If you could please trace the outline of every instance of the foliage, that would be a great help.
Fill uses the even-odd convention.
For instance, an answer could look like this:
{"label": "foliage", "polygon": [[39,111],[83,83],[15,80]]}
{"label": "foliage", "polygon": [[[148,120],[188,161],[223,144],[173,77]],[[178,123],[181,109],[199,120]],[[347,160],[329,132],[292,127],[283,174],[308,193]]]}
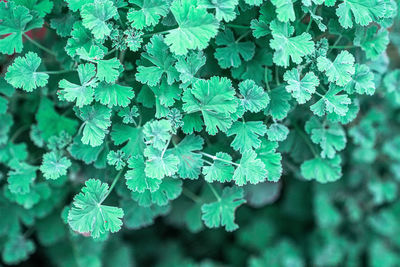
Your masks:
{"label": "foliage", "polygon": [[400,168],[400,34],[399,0],[73,0],[10,0],[0,2],[0,247],[2,264],[13,265],[28,261],[25,265],[88,266],[399,266]]}

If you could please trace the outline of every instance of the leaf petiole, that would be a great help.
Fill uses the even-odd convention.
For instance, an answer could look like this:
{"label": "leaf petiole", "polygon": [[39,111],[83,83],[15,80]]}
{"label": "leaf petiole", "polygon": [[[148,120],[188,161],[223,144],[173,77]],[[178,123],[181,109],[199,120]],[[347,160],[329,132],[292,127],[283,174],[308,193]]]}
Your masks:
{"label": "leaf petiole", "polygon": [[234,162],[228,160],[222,159],[217,157],[204,152],[200,152],[201,154],[214,160],[217,160],[228,163],[235,166],[239,167],[241,165]]}
{"label": "leaf petiole", "polygon": [[23,36],[33,44],[44,51],[55,57],[57,56],[56,53],[55,53],[49,49],[43,46],[42,45],[31,38],[25,33],[23,33]]}
{"label": "leaf petiole", "polygon": [[123,169],[122,169],[118,172],[111,185],[108,191],[108,192],[103,198],[100,202],[100,204],[107,198],[112,191],[115,186],[119,180],[122,174],[125,169],[124,167]]}
{"label": "leaf petiole", "polygon": [[220,196],[215,189],[211,183],[207,183],[210,189],[216,198],[219,203],[221,201],[221,197]]}

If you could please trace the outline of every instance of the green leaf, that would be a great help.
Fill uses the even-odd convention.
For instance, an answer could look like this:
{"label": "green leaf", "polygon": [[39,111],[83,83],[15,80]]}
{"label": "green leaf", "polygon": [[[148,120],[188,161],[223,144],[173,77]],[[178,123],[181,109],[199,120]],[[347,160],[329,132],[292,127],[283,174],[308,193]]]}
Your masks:
{"label": "green leaf", "polygon": [[168,205],[169,201],[178,198],[182,192],[182,181],[178,179],[168,178],[164,178],[161,183],[159,189],[153,192],[147,190],[143,193],[135,192],[132,193],[132,198],[137,201],[139,205],[145,207],[149,207],[153,204],[160,206],[164,206]]}
{"label": "green leaf", "polygon": [[111,124],[110,118],[111,116],[111,110],[106,107],[96,103],[92,106],[85,106],[79,109],[79,117],[84,121],[83,126],[83,130],[82,143],[91,145],[93,147],[101,145],[103,141],[105,136],[108,132],[108,128]]}
{"label": "green leaf", "polygon": [[268,128],[260,121],[256,121],[242,122],[236,121],[227,132],[227,136],[236,135],[231,145],[234,149],[242,153],[247,150],[254,149],[258,148],[261,143],[260,137],[264,136]]}
{"label": "green leaf", "polygon": [[176,70],[180,73],[179,76],[179,80],[184,84],[183,87],[186,88],[189,84],[190,83],[194,83],[197,79],[195,76],[202,66],[204,66],[206,62],[206,58],[202,52],[192,52],[187,54],[187,56],[178,56],[177,59],[178,59],[175,65]]}
{"label": "green leaf", "polygon": [[328,195],[329,194],[323,193],[318,193],[314,198],[314,212],[316,219],[316,223],[322,228],[334,228],[338,226],[342,221],[343,219],[339,210],[335,207],[333,202]]}
{"label": "green leaf", "polygon": [[85,182],[85,184],[80,193],[75,196],[68,214],[68,223],[74,231],[84,234],[90,234],[93,238],[97,238],[107,232],[111,232],[113,233],[119,231],[122,225],[121,219],[124,214],[122,209],[116,207],[103,205],[103,202],[109,193],[109,186],[105,183],[101,183],[101,180],[90,179]]}
{"label": "green leaf", "polygon": [[291,95],[286,91],[284,87],[278,87],[269,91],[269,99],[270,97],[269,106],[265,109],[264,113],[270,115],[276,120],[283,120],[287,116],[291,106],[288,101],[291,100]]}
{"label": "green leaf", "polygon": [[93,3],[87,4],[82,7],[81,12],[83,26],[84,26],[90,30],[96,39],[104,39],[105,37],[110,35],[112,27],[106,22],[114,17],[118,15],[117,9],[114,5],[112,1],[108,0],[97,0]]}
{"label": "green leaf", "polygon": [[91,104],[93,100],[94,90],[98,84],[98,80],[94,77],[96,73],[94,64],[83,64],[79,65],[77,70],[79,75],[80,85],[72,83],[64,79],[59,82],[59,87],[64,90],[58,92],[60,99],[64,99],[67,101],[72,102],[76,101],[76,106],[80,107]]}
{"label": "green leaf", "polygon": [[351,104],[351,101],[347,94],[337,95],[344,89],[336,86],[331,84],[331,85],[327,93],[317,102],[310,107],[311,111],[315,114],[319,116],[323,116],[327,113],[334,113],[340,116],[344,116],[349,109],[348,105]]}
{"label": "green leaf", "polygon": [[230,118],[230,114],[236,112],[237,104],[235,96],[235,91],[232,87],[230,79],[225,78],[220,78],[215,76],[207,80],[199,80],[193,84],[193,88],[185,90],[182,99],[184,101],[183,110],[188,113],[192,113],[200,111],[202,113],[207,132],[212,135],[214,135],[220,130],[224,132],[232,125],[232,119]]}
{"label": "green leaf", "polygon": [[355,120],[360,110],[360,108],[359,104],[357,100],[353,100],[349,106],[349,108],[345,115],[343,116],[338,115],[335,113],[331,113],[327,115],[328,120],[332,122],[339,122],[344,125],[349,123]]}
{"label": "green leaf", "polygon": [[226,182],[230,182],[232,180],[234,171],[234,167],[228,162],[232,162],[232,158],[229,154],[222,152],[218,152],[215,157],[213,163],[209,166],[205,165],[202,170],[204,177],[207,182],[212,183],[213,181],[217,181],[222,183]]}
{"label": "green leaf", "polygon": [[37,17],[30,14],[29,10],[25,7],[21,6],[17,6],[12,2],[0,2],[0,36],[3,36],[0,40],[0,53],[10,55],[22,52],[23,46],[23,40],[22,35],[26,32],[33,29],[42,27],[43,23],[43,19]]}
{"label": "green leaf", "polygon": [[378,27],[372,26],[365,30],[365,34],[363,28],[356,29],[356,35],[354,40],[354,44],[361,47],[362,50],[365,51],[367,59],[375,60],[386,50],[389,43],[389,33],[386,29],[384,30],[378,30]]}
{"label": "green leaf", "polygon": [[178,170],[178,166],[180,162],[179,158],[174,155],[171,150],[161,151],[156,149],[152,147],[148,147],[144,150],[144,154],[147,159],[146,162],[145,172],[146,176],[152,178],[161,179],[167,176],[171,176],[175,174]]}
{"label": "green leaf", "polygon": [[284,73],[284,80],[289,84],[285,87],[287,92],[291,93],[296,100],[299,104],[303,104],[310,100],[313,94],[316,90],[316,88],[319,84],[319,80],[313,72],[309,72],[305,74],[303,78],[300,78],[300,74],[296,68],[291,70]]}
{"label": "green leaf", "polygon": [[246,4],[253,6],[258,6],[262,4],[263,2],[263,0],[244,0]]}
{"label": "green leaf", "polygon": [[16,58],[13,64],[9,66],[5,77],[6,81],[16,88],[21,88],[25,91],[30,92],[39,87],[42,87],[46,85],[48,81],[49,75],[45,73],[41,72],[37,72],[37,70],[41,64],[41,60],[37,54],[32,52],[28,52],[24,57],[20,57]]}
{"label": "green leaf", "polygon": [[118,170],[122,170],[123,166],[124,168],[126,164],[125,161],[125,154],[123,151],[119,150],[115,152],[116,151],[111,150],[107,155],[107,163],[110,165],[114,165],[117,171]]}
{"label": "green leaf", "polygon": [[252,30],[253,36],[258,39],[259,38],[265,36],[266,36],[271,33],[271,31],[269,27],[269,23],[264,18],[260,16],[259,20],[255,19],[251,20],[251,24],[250,27]]}
{"label": "green leaf", "polygon": [[358,94],[362,94],[373,95],[375,92],[375,88],[374,75],[370,70],[370,69],[367,65],[361,64],[355,64],[355,72],[353,76],[350,81],[350,82],[347,83],[345,87],[345,91],[350,94],[357,92]]}
{"label": "green leaf", "polygon": [[233,179],[238,186],[242,186],[248,183],[255,184],[265,181],[268,173],[263,162],[257,158],[257,154],[252,150],[246,150],[242,155],[242,157],[233,175]]}
{"label": "green leaf", "polygon": [[215,49],[214,55],[217,60],[220,67],[224,69],[232,67],[236,67],[240,66],[242,62],[242,57],[244,61],[249,61],[254,56],[255,50],[255,44],[249,41],[243,42],[239,42],[239,40],[235,41],[233,33],[230,29],[226,29],[225,31],[218,34],[216,38],[216,45],[224,47],[219,47]]}
{"label": "green leaf", "polygon": [[30,257],[30,255],[34,253],[36,248],[34,242],[25,238],[24,236],[20,235],[19,236],[11,237],[9,239],[4,245],[2,254],[2,258],[5,264],[10,264],[14,265],[26,260]]}
{"label": "green leaf", "polygon": [[292,0],[271,0],[271,2],[276,8],[277,17],[279,21],[284,22],[294,21],[296,17],[295,18],[295,13],[293,8],[293,4]]}
{"label": "green leaf", "polygon": [[398,136],[390,140],[385,142],[385,143],[383,146],[383,152],[387,155],[392,159],[398,161],[400,161],[400,156],[398,152],[398,150],[400,147],[400,137]]}
{"label": "green leaf", "polygon": [[136,79],[140,82],[144,84],[148,84],[150,86],[154,86],[160,83],[161,79],[163,76],[167,77],[167,81],[170,86],[173,83],[178,80],[178,73],[174,66],[176,60],[173,56],[169,51],[168,46],[164,42],[164,38],[160,35],[154,35],[146,46],[146,52],[140,56],[145,59],[152,64],[137,67]]}
{"label": "green leaf", "polygon": [[50,24],[51,28],[56,30],[57,34],[62,37],[69,37],[71,34],[74,23],[77,21],[77,16],[73,14],[69,13],[59,18],[54,18],[50,20]]}
{"label": "green leaf", "polygon": [[138,108],[135,106],[130,107],[125,107],[121,109],[118,113],[118,117],[119,115],[122,119],[123,117],[123,123],[126,124],[136,123],[134,118],[138,117],[139,116],[138,112]]}
{"label": "green leaf", "polygon": [[21,195],[29,193],[31,191],[31,187],[33,183],[36,178],[36,173],[37,167],[28,164],[23,162],[18,161],[17,159],[12,159],[8,165],[12,169],[8,173],[8,188],[12,194],[18,194],[22,194]]}
{"label": "green leaf", "polygon": [[158,190],[162,181],[162,180],[155,178],[150,178],[145,175],[145,164],[143,156],[139,155],[128,158],[128,167],[131,169],[127,171],[125,175],[126,183],[127,187],[134,192],[142,193],[146,191],[154,192]]}
{"label": "green leaf", "polygon": [[256,84],[253,80],[246,80],[240,83],[239,84],[239,89],[240,93],[243,97],[243,99],[240,99],[242,105],[246,111],[249,111],[255,113],[260,111],[266,108],[270,102],[270,98],[263,88],[257,85]]}
{"label": "green leaf", "polygon": [[184,116],[182,122],[183,122],[182,131],[186,134],[191,134],[195,132],[200,132],[203,128],[203,122],[199,113],[192,113]]}
{"label": "green leaf", "polygon": [[230,232],[235,230],[240,227],[235,223],[235,210],[241,205],[246,202],[243,198],[243,189],[236,187],[225,187],[220,198],[215,202],[210,203],[202,205],[201,209],[202,213],[202,219],[207,227],[212,228],[225,227],[225,230]]}
{"label": "green leaf", "polygon": [[169,31],[165,38],[165,42],[170,48],[172,52],[178,55],[186,55],[189,49],[197,49],[202,50],[206,48],[211,38],[215,37],[218,31],[219,23],[211,14],[207,13],[207,9],[196,6],[197,1],[189,0],[174,0],[171,5],[170,9],[179,27]]}
{"label": "green leaf", "polygon": [[175,100],[180,100],[181,92],[181,88],[176,84],[168,85],[167,80],[163,79],[160,85],[155,87],[151,87],[152,92],[153,91],[156,98],[160,103],[162,105],[165,107],[169,107],[175,104]]}
{"label": "green leaf", "polygon": [[[72,57],[76,55],[77,50],[81,49],[88,50],[94,45],[94,38],[92,38],[91,32],[83,26],[81,21],[78,21],[74,23],[71,33],[71,37],[68,40],[65,49],[68,55]],[[78,1],[81,2],[83,1]]]}
{"label": "green leaf", "polygon": [[97,63],[97,73],[96,77],[101,81],[105,81],[108,83],[112,83],[116,81],[117,80],[120,73],[120,69],[122,68],[123,69],[121,64],[119,60],[116,58],[111,58],[113,59],[105,60],[98,60]]}
{"label": "green leaf", "polygon": [[388,95],[388,97],[393,98],[396,103],[400,104],[400,69],[396,69],[386,74],[383,80],[383,83],[387,91]]}
{"label": "green leaf", "polygon": [[47,153],[43,155],[43,160],[40,169],[46,179],[57,179],[62,176],[67,174],[67,169],[71,166],[71,162],[68,158],[61,156],[57,153],[57,152],[53,151]]}
{"label": "green leaf", "polygon": [[94,0],[65,0],[67,3],[70,10],[74,11],[81,10],[83,6],[87,5],[85,4],[90,4],[94,3]]}
{"label": "green leaf", "polygon": [[277,146],[278,148],[278,143],[269,141],[262,137],[262,141],[260,147],[255,151],[257,155],[257,159],[258,157],[264,164],[267,171],[268,171],[267,175],[267,179],[268,181],[277,182],[280,178],[282,174],[282,158],[281,154],[276,152]]}
{"label": "green leaf", "polygon": [[113,124],[112,128],[111,137],[115,145],[125,144],[121,150],[128,156],[133,156],[138,154],[142,154],[145,147],[143,132],[143,128],[137,128],[126,125],[120,124]]}
{"label": "green leaf", "polygon": [[133,92],[131,87],[114,84],[107,83],[102,82],[98,86],[95,91],[95,99],[101,103],[101,104],[106,105],[111,108],[114,106],[118,106],[125,107],[130,104],[131,100],[134,96],[134,92]]}
{"label": "green leaf", "polygon": [[153,205],[149,207],[145,207],[138,205],[135,201],[131,200],[123,200],[121,204],[124,211],[124,226],[129,229],[139,229],[153,224],[155,219],[160,216],[167,214],[170,210],[170,206],[166,205],[167,206],[161,206]]}
{"label": "green leaf", "polygon": [[293,62],[298,64],[302,62],[302,58],[307,55],[311,54],[314,50],[314,43],[310,34],[308,33],[302,33],[301,35],[293,37],[292,36],[294,32],[294,27],[286,23],[279,22],[275,20],[270,23],[270,28],[272,32],[273,39],[270,40],[270,47],[275,51],[273,59],[274,63],[279,66],[288,67],[291,58]]}
{"label": "green leaf", "polygon": [[75,135],[78,122],[65,116],[63,116],[58,114],[51,100],[47,99],[49,98],[42,97],[40,103],[38,111],[36,115],[36,118],[40,132],[40,134],[44,141],[49,141],[50,137],[59,135],[60,133],[64,132],[70,135]]}
{"label": "green leaf", "polygon": [[235,9],[238,4],[239,0],[219,0],[215,1],[211,0],[199,0],[198,2],[198,6],[203,7],[210,9],[215,9],[215,16],[218,21],[224,20],[226,23],[235,19],[237,14],[236,15]]}
{"label": "green leaf", "polygon": [[341,125],[337,123],[333,123],[325,122],[321,123],[316,117],[312,117],[311,119],[306,122],[305,127],[306,132],[311,135],[311,139],[315,144],[319,144],[322,150],[321,153],[321,158],[333,158],[336,154],[337,151],[343,150],[346,146],[347,139],[344,131]]}
{"label": "green leaf", "polygon": [[348,52],[349,51],[344,50],[339,54],[337,56],[333,62],[327,58],[322,56],[318,57],[317,62],[318,70],[325,73],[328,78],[329,82],[333,82],[340,86],[344,86],[351,81],[351,76],[355,73],[354,62],[355,60],[353,55]]}
{"label": "green leaf", "polygon": [[353,27],[353,16],[356,23],[362,26],[368,26],[372,21],[377,21],[385,15],[385,6],[381,0],[367,0],[369,1],[361,0],[346,0],[337,7],[336,14],[338,15],[341,26],[346,29]]}
{"label": "green leaf", "polygon": [[100,153],[104,150],[104,146],[91,147],[93,146],[83,144],[80,136],[76,136],[74,139],[73,143],[68,147],[68,150],[72,157],[76,159],[84,161],[86,164],[90,164],[96,161],[99,156]]}
{"label": "green leaf", "polygon": [[301,173],[304,178],[308,180],[314,179],[318,182],[323,183],[333,182],[341,178],[342,174],[341,168],[340,164],[341,164],[341,157],[337,155],[331,159],[315,158],[304,162],[301,166]]}
{"label": "green leaf", "polygon": [[40,18],[41,17],[45,17],[45,15],[49,14],[51,11],[53,7],[53,2],[52,2],[49,0],[13,0],[13,2],[20,6],[23,6],[27,8],[31,11],[39,12],[38,13]]}
{"label": "green leaf", "polygon": [[202,149],[204,141],[200,136],[192,135],[188,135],[177,145],[173,148],[173,154],[179,158],[180,162],[178,166],[178,175],[182,178],[197,179],[201,173],[201,169],[203,166],[203,162],[201,154],[194,152]]}
{"label": "green leaf", "polygon": [[134,28],[141,30],[146,27],[150,26],[154,26],[158,24],[160,18],[166,16],[169,10],[169,6],[167,0],[130,0],[129,2],[133,4],[138,7],[131,8],[128,13],[127,18]]}
{"label": "green leaf", "polygon": [[131,51],[135,52],[139,50],[142,46],[143,38],[142,39],[143,32],[139,31],[137,31],[130,29],[128,29],[124,31],[125,41],[126,44]]}
{"label": "green leaf", "polygon": [[154,120],[156,121],[152,121],[145,124],[143,129],[143,133],[147,142],[151,144],[154,148],[161,149],[159,150],[164,149],[164,148],[171,137],[171,130],[172,130],[170,121],[166,120],[158,120],[160,121]]}
{"label": "green leaf", "polygon": [[3,114],[0,114],[0,120],[2,123],[2,127],[0,130],[0,145],[5,144],[6,144],[9,138],[9,132],[13,123],[13,120],[11,115],[7,113]]}
{"label": "green leaf", "polygon": [[284,125],[279,123],[272,123],[266,131],[268,138],[268,140],[273,141],[279,141],[277,142],[283,141],[286,139],[289,133],[289,129]]}

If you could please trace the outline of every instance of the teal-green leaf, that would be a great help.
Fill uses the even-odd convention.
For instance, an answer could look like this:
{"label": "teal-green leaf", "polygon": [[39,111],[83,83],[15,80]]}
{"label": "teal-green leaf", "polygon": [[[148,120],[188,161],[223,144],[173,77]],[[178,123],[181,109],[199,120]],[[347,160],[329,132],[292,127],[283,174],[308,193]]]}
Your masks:
{"label": "teal-green leaf", "polygon": [[111,232],[113,233],[119,231],[122,225],[121,219],[124,214],[122,209],[111,206],[103,205],[103,201],[104,201],[109,192],[109,186],[105,183],[101,183],[101,180],[90,179],[85,182],[85,184],[80,193],[75,196],[68,214],[68,223],[73,230],[83,234],[90,234],[93,238],[97,238],[106,233],[107,232]]}
{"label": "teal-green leaf", "polygon": [[235,223],[235,210],[241,205],[246,202],[243,198],[244,194],[242,188],[234,187],[225,187],[220,198],[215,202],[210,203],[202,205],[201,209],[202,213],[202,219],[207,227],[212,228],[225,227],[225,230],[230,232],[235,230],[240,227]]}
{"label": "teal-green leaf", "polygon": [[324,183],[333,182],[341,178],[342,174],[341,165],[340,167],[341,161],[341,157],[337,155],[331,159],[323,159],[318,157],[310,160],[305,161],[301,166],[301,173],[304,178],[308,180],[316,180],[317,182]]}
{"label": "teal-green leaf", "polygon": [[203,166],[203,162],[201,154],[195,152],[200,151],[203,147],[204,140],[200,136],[192,135],[188,135],[177,145],[176,145],[172,151],[179,158],[180,162],[178,166],[178,173],[181,178],[197,179],[201,173],[201,169]]}
{"label": "teal-green leaf", "polygon": [[217,20],[214,16],[208,13],[206,8],[198,7],[197,5],[197,1],[189,0],[174,0],[171,5],[170,9],[179,27],[169,31],[165,38],[166,43],[170,48],[172,52],[178,55],[183,55],[187,54],[189,49],[197,49],[202,50],[206,48],[211,38],[215,37],[218,31],[219,24]]}
{"label": "teal-green leaf", "polygon": [[260,146],[261,142],[259,138],[263,136],[267,131],[267,127],[260,121],[250,121],[244,122],[236,121],[227,132],[227,136],[236,135],[231,145],[234,149],[242,153],[247,150],[251,149],[255,149]]}
{"label": "teal-green leaf", "polygon": [[13,64],[9,66],[5,77],[6,81],[16,88],[21,88],[25,91],[30,92],[39,87],[42,87],[46,85],[48,81],[49,75],[45,73],[37,71],[41,63],[41,59],[37,54],[32,52],[28,52],[24,57],[20,57],[16,58]]}
{"label": "teal-green leaf", "polygon": [[82,22],[86,28],[90,29],[96,39],[102,39],[110,35],[112,27],[107,21],[118,15],[117,8],[114,6],[113,1],[107,0],[96,0],[95,3],[92,3],[84,5],[81,10]]}
{"label": "teal-green leaf", "polygon": [[108,133],[108,129],[111,124],[111,119],[110,121],[111,114],[111,110],[104,106],[97,103],[91,106],[85,106],[79,109],[79,115],[83,122],[83,129],[82,144],[88,144],[94,147],[101,145],[104,139],[106,134]]}
{"label": "teal-green leaf", "polygon": [[248,183],[257,184],[266,180],[268,172],[265,167],[264,163],[258,158],[256,153],[252,150],[246,150],[242,155],[238,165],[234,172],[233,179],[238,186],[242,186]]}

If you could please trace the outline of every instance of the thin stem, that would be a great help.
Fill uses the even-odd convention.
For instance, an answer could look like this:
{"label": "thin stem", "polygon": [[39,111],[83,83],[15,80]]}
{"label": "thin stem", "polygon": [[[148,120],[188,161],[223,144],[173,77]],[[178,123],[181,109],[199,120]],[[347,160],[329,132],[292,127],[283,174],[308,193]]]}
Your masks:
{"label": "thin stem", "polygon": [[215,189],[211,183],[207,183],[210,189],[216,198],[219,203],[221,200],[221,198],[219,194],[217,193]]}
{"label": "thin stem", "polygon": [[71,70],[66,70],[50,71],[44,71],[40,73],[53,74],[61,74],[65,73],[74,72],[77,70],[73,69]]}
{"label": "thin stem", "polygon": [[172,137],[171,135],[168,141],[161,154],[161,157],[162,159],[171,141]]}
{"label": "thin stem", "polygon": [[279,87],[280,83],[279,78],[278,68],[279,67],[275,66],[275,77],[276,83]]}
{"label": "thin stem", "polygon": [[151,33],[146,34],[142,35],[142,38],[145,38],[150,37],[156,34],[164,34],[169,32],[172,30],[167,30],[163,31]]}
{"label": "thin stem", "polygon": [[107,56],[115,52],[117,49],[115,46],[114,48],[113,48],[104,55]]}
{"label": "thin stem", "polygon": [[316,159],[317,158],[319,157],[316,151],[315,150],[314,146],[312,145],[308,137],[299,127],[297,124],[294,124],[295,129],[305,142]]}
{"label": "thin stem", "polygon": [[121,63],[122,64],[124,60],[125,56],[126,50],[123,50],[120,55],[119,58],[119,60]]}
{"label": "thin stem", "polygon": [[307,34],[308,33],[311,27],[313,20],[312,16],[310,16],[310,20],[306,29]]}
{"label": "thin stem", "polygon": [[28,238],[30,235],[34,233],[35,229],[32,227],[30,227],[23,235],[24,238]]}
{"label": "thin stem", "polygon": [[339,43],[343,36],[341,35],[339,35],[338,39],[337,39],[333,45],[333,46],[337,46],[338,42]]}
{"label": "thin stem", "polygon": [[182,193],[187,197],[196,203],[201,204],[199,203],[203,203],[202,202],[201,198],[196,195],[195,194],[185,187],[183,187],[183,189]]}
{"label": "thin stem", "polygon": [[110,194],[117,183],[121,176],[121,175],[125,169],[124,167],[123,169],[122,169],[118,172],[111,185],[108,191],[108,192],[103,198],[100,203],[102,203],[109,195]]}
{"label": "thin stem", "polygon": [[351,46],[330,46],[329,49],[351,49],[357,47],[353,45],[349,45]]}
{"label": "thin stem", "polygon": [[232,28],[245,29],[249,29],[250,27],[251,26],[243,25],[229,24],[225,24],[225,26]]}
{"label": "thin stem", "polygon": [[55,53],[49,49],[43,46],[42,45],[31,38],[25,33],[23,33],[23,36],[33,44],[44,51],[56,57],[56,53]]}
{"label": "thin stem", "polygon": [[138,128],[138,125],[134,118],[132,118],[132,120],[136,128]]}
{"label": "thin stem", "polygon": [[236,43],[237,43],[245,37],[252,31],[250,30],[247,31],[238,38],[235,42]]}
{"label": "thin stem", "polygon": [[268,92],[269,90],[270,92],[270,89],[268,77],[268,69],[269,68],[265,67],[264,76],[266,87]]}
{"label": "thin stem", "polygon": [[213,163],[207,160],[203,159],[204,162],[210,165],[213,165]]}
{"label": "thin stem", "polygon": [[29,129],[29,125],[23,125],[25,126],[21,126],[19,129],[18,128],[10,139],[9,142],[12,143],[13,143],[18,136],[23,132],[28,129]]}
{"label": "thin stem", "polygon": [[78,130],[77,136],[79,136],[80,135],[82,131],[84,126],[86,125],[86,121],[82,123]]}
{"label": "thin stem", "polygon": [[235,163],[231,161],[223,159],[217,157],[204,152],[200,152],[201,154],[214,160],[217,160],[231,164],[238,167],[241,165],[236,163]]}

